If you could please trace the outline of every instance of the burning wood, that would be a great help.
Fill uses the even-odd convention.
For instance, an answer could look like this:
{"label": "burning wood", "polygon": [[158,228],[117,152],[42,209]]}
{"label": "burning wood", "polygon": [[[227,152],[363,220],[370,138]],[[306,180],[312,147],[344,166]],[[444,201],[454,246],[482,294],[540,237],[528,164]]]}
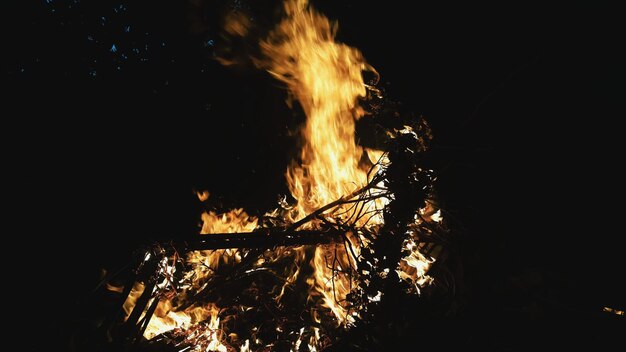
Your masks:
{"label": "burning wood", "polygon": [[[407,293],[417,293],[433,281],[429,271],[445,244],[445,228],[434,198],[432,170],[422,169],[420,157],[428,145],[431,133],[423,120],[396,118],[397,128],[389,127],[387,151],[364,148],[355,143],[355,122],[367,112],[357,101],[379,95],[373,84],[363,82],[363,70],[375,72],[356,49],[334,42],[335,27],[327,18],[316,12],[303,0],[288,0],[284,8],[285,17],[260,45],[262,56],[255,59],[256,64],[284,83],[307,115],[307,122],[303,128],[301,153],[285,173],[294,203],[282,202],[279,207],[260,218],[250,217],[242,208],[221,214],[210,212],[203,213],[202,235],[194,242],[155,244],[139,255],[134,272],[122,288],[109,287],[121,293],[120,314],[102,326],[126,344],[145,346],[168,346],[177,351],[209,351],[322,350],[336,343],[343,332],[357,326],[377,322],[384,325],[392,319],[388,306]],[[206,201],[208,192],[198,196]],[[236,28],[245,28],[246,23],[239,23]]]}

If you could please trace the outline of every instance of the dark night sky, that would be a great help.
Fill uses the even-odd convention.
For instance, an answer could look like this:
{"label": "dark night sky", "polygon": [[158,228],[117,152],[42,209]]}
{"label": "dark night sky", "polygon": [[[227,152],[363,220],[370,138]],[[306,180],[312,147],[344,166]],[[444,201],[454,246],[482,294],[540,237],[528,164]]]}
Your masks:
{"label": "dark night sky", "polygon": [[[459,251],[466,262],[464,309],[449,326],[467,325],[458,346],[481,347],[487,350],[527,350],[547,337],[549,346],[606,346],[616,338],[617,319],[600,311],[603,305],[624,309],[622,250],[617,245],[622,228],[624,194],[620,130],[614,124],[624,116],[617,103],[625,96],[618,57],[618,21],[615,9],[595,7],[479,6],[436,8],[404,1],[371,2],[318,0],[315,5],[339,23],[339,39],[361,49],[368,61],[380,72],[389,97],[404,104],[404,109],[425,115],[435,134],[434,165],[439,172],[438,190],[447,209],[458,217],[466,229],[459,236]],[[60,318],[48,335],[55,338],[71,318],[75,302],[84,298],[97,281],[99,267],[116,265],[136,247],[155,238],[180,238],[194,234],[198,213],[192,190],[209,189],[223,207],[241,206],[262,212],[273,207],[279,193],[287,192],[281,178],[295,145],[287,130],[297,125],[285,104],[283,88],[260,71],[224,68],[210,58],[219,43],[215,23],[229,1],[219,1],[205,9],[204,27],[198,27],[200,15],[184,1],[149,2],[102,1],[97,5],[68,1],[39,1],[12,6],[3,34],[3,159],[9,219],[5,239],[14,243],[12,252],[25,257],[10,268],[21,279],[28,269],[39,273],[20,284],[14,299],[35,301],[37,312],[52,312]],[[17,303],[19,322],[41,322],[41,317],[26,316],[34,310]],[[276,2],[257,2],[259,19],[268,14],[260,9]],[[563,333],[552,331],[556,324],[569,329]]]}

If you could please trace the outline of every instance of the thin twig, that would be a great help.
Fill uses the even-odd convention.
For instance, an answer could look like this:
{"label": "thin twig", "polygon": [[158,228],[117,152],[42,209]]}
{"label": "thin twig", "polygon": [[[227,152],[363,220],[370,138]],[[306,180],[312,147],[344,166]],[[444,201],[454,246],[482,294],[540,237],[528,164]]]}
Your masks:
{"label": "thin twig", "polygon": [[314,211],[300,220],[296,222],[288,228],[288,232],[294,230],[313,219],[324,212],[337,206],[343,204],[365,190],[367,186],[364,187],[356,191],[345,197],[342,197],[337,200],[330,203]]}

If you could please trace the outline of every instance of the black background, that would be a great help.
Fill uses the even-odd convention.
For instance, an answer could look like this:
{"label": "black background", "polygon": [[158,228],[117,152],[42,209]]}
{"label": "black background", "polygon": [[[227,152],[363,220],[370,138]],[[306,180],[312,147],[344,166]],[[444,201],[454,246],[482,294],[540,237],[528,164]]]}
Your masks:
{"label": "black background", "polygon": [[[618,341],[617,328],[624,320],[601,311],[604,306],[624,309],[623,275],[622,216],[624,198],[620,128],[624,91],[619,52],[619,28],[616,9],[590,6],[473,5],[436,7],[401,1],[319,1],[314,4],[331,18],[339,20],[339,40],[359,48],[380,74],[388,96],[429,121],[435,137],[433,153],[439,176],[437,187],[446,209],[465,227],[458,234],[458,250],[465,263],[461,309],[443,324],[455,346],[501,351],[582,346],[601,350]],[[64,344],[68,322],[74,321],[76,303],[84,300],[98,280],[101,268],[116,266],[140,245],[157,238],[180,238],[194,235],[199,214],[193,190],[209,189],[217,207],[244,206],[253,213],[273,208],[278,195],[287,193],[282,176],[296,145],[289,132],[298,126],[284,102],[284,88],[261,72],[244,67],[227,69],[212,59],[213,45],[202,44],[217,39],[219,13],[233,4],[225,1],[207,6],[204,20],[185,2],[130,2],[122,15],[111,10],[121,2],[101,2],[97,5],[59,1],[12,5],[4,23],[3,161],[5,213],[6,288],[16,328],[31,338],[19,340],[27,350]],[[275,2],[266,1],[254,6],[270,8]],[[198,31],[198,21],[208,25]],[[132,24],[130,35],[122,29]],[[119,52],[109,50],[114,42]]]}

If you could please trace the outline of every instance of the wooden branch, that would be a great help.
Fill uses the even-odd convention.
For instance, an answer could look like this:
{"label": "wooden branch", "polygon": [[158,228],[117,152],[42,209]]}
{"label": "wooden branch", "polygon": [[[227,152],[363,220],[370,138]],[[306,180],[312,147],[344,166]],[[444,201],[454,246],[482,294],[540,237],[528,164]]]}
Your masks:
{"label": "wooden branch", "polygon": [[356,190],[350,194],[325,205],[306,216],[300,220],[291,225],[288,229],[291,230],[295,230],[301,226],[305,223],[310,221],[316,217],[324,213],[324,212],[337,206],[351,201],[355,197],[361,194],[371,188],[375,184],[373,179],[368,184],[361,188]]}
{"label": "wooden branch", "polygon": [[[341,241],[341,232],[334,230],[323,231],[317,230],[302,230],[298,231],[279,229],[262,229],[257,231],[242,233],[223,233],[200,235],[196,240],[172,244],[176,248],[182,248],[183,251],[196,250],[239,248],[272,248],[278,246],[313,245],[316,244],[323,244]],[[164,244],[166,246],[172,243]]]}
{"label": "wooden branch", "polygon": [[153,300],[145,315],[141,321],[139,323],[139,329],[137,333],[137,336],[135,336],[135,345],[136,345],[141,341],[141,337],[143,336],[145,331],[148,326],[151,319],[154,313],[155,312],[159,302],[159,297],[157,294],[153,299]]}

